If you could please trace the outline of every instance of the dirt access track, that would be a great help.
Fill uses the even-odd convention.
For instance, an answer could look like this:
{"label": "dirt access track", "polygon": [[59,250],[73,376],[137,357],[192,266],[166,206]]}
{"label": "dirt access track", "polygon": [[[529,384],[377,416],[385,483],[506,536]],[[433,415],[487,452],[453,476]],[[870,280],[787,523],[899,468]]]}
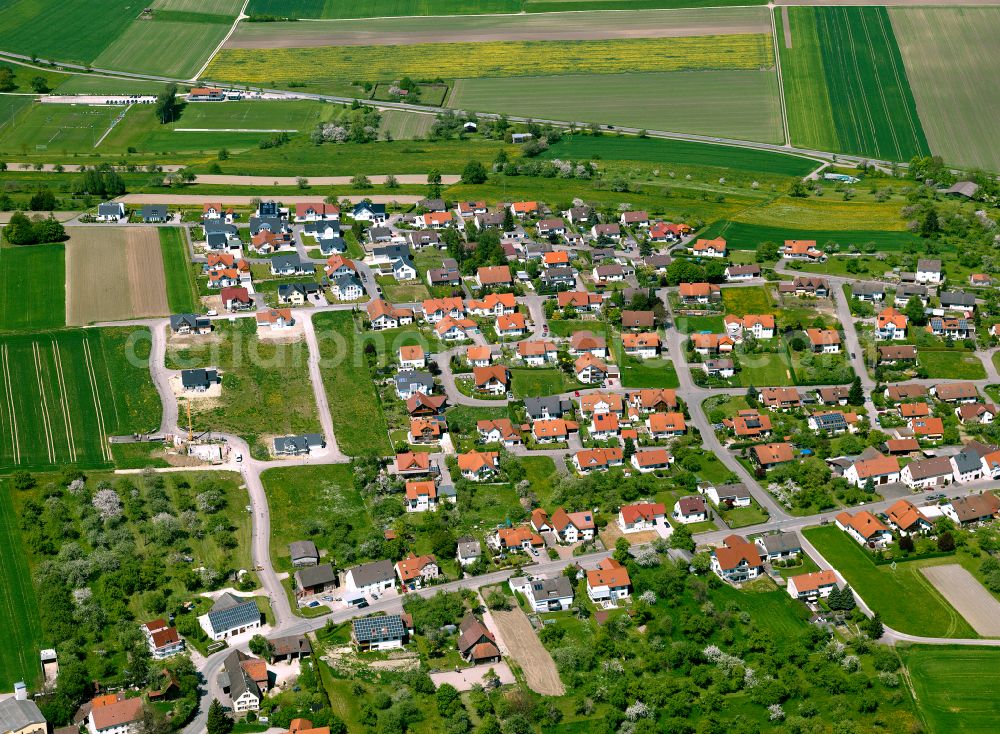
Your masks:
{"label": "dirt access track", "polygon": [[960,613],[976,632],[985,637],[1000,637],[1000,603],[990,593],[969,571],[957,564],[923,567],[921,571],[943,597]]}
{"label": "dirt access track", "polygon": [[489,613],[497,631],[497,640],[502,652],[513,659],[523,670],[528,687],[537,693],[549,696],[560,696],[565,694],[565,688],[560,679],[558,671],[552,657],[539,640],[528,618],[519,607],[515,606],[509,611],[493,610]]}
{"label": "dirt access track", "polygon": [[66,321],[68,325],[84,325],[96,322],[169,315],[164,271],[158,231],[155,227],[67,227],[70,239],[66,244]]}
{"label": "dirt access track", "polygon": [[598,40],[622,38],[658,38],[754,34],[771,34],[768,9],[760,7],[659,10],[569,12],[508,15],[388,18],[328,21],[302,21],[287,23],[241,23],[225,48],[277,48],[363,45],[368,46],[408,45],[439,43],[504,41]]}

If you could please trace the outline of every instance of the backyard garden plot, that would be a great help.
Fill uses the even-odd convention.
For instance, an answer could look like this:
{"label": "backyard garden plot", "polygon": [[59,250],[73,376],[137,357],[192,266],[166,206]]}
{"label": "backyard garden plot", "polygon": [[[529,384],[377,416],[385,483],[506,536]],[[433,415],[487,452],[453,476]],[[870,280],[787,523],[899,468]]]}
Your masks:
{"label": "backyard garden plot", "polygon": [[579,135],[564,135],[559,142],[549,147],[541,157],[573,160],[588,159],[601,159],[607,161],[630,161],[697,166],[705,166],[749,172],[791,176],[802,176],[817,167],[813,161],[800,157],[770,152],[685,141],[645,138],[631,136]]}
{"label": "backyard garden plot", "polygon": [[209,78],[236,82],[285,84],[289,82],[340,85],[354,82],[362,73],[369,81],[392,80],[407,76],[415,78],[464,78],[584,74],[605,74],[621,72],[724,69],[756,70],[774,65],[770,34],[745,34],[675,38],[667,44],[658,39],[641,38],[579,41],[519,41],[468,43],[431,43],[408,46],[367,46],[259,49],[223,49],[212,61],[206,73]]}
{"label": "backyard garden plot", "polygon": [[1000,96],[996,91],[996,80],[1000,71],[1000,8],[892,8],[889,13],[920,117],[932,152],[943,157],[947,163],[1000,171],[1000,152],[995,144],[1000,116]]}
{"label": "backyard garden plot", "polygon": [[227,48],[266,48],[381,45],[385,46],[459,42],[572,40],[626,38],[672,38],[688,36],[713,36],[735,34],[770,34],[770,15],[762,8],[720,8],[716,9],[638,10],[625,12],[516,15],[472,15],[449,18],[446,23],[434,17],[379,18],[328,23],[242,23],[226,44]]}
{"label": "backyard garden plot", "polygon": [[897,647],[912,686],[915,701],[930,734],[991,734],[996,731],[996,723],[1000,718],[1000,701],[995,693],[1000,685],[1000,648],[988,647],[914,645]]}
{"label": "backyard garden plot", "polygon": [[70,463],[94,466],[109,464],[112,458],[107,436],[155,430],[160,424],[160,406],[148,372],[149,334],[145,329],[117,330],[64,331],[23,336],[9,336],[0,340],[0,466],[28,468]]}
{"label": "backyard garden plot", "polygon": [[42,637],[36,598],[11,496],[13,490],[9,483],[0,483],[0,628],[6,632],[0,639],[0,689],[11,690],[16,681],[25,681],[33,690],[40,673],[38,654]]}
{"label": "backyard garden plot", "polygon": [[17,114],[14,124],[0,128],[0,152],[23,154],[24,152],[45,151],[56,153],[93,152],[101,137],[122,111],[121,107],[47,104],[34,103]]}
{"label": "backyard garden plot", "polygon": [[[825,79],[840,151],[877,156],[884,159],[906,161],[915,155],[927,155],[929,151],[888,15],[885,7],[833,7],[814,10]],[[810,77],[803,85],[809,89],[817,82],[809,71]],[[807,97],[798,103],[816,103],[816,97]]]}
{"label": "backyard garden plot", "polygon": [[65,325],[65,279],[64,246],[60,244],[25,247],[0,247],[0,330],[18,331],[57,328]]}
{"label": "backyard garden plot", "polygon": [[[779,143],[783,138],[777,78],[772,68],[726,69],[727,62],[721,59],[712,70],[688,71],[659,71],[654,56],[634,70],[648,73],[610,74],[611,68],[595,74],[493,78],[467,78],[456,81],[448,106],[455,108],[488,112],[503,112],[529,117],[591,123],[624,125],[632,127]],[[770,61],[760,65],[770,67]]]}
{"label": "backyard garden plot", "polygon": [[71,325],[84,325],[95,322],[168,315],[169,309],[159,235],[155,227],[75,227],[66,229],[71,238],[66,244],[66,322]]}

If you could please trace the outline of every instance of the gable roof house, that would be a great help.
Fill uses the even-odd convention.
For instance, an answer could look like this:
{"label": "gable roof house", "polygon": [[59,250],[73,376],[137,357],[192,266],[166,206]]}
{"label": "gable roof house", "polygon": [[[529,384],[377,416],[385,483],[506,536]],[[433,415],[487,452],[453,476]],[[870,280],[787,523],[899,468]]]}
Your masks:
{"label": "gable roof house", "polygon": [[568,610],[572,605],[574,596],[572,582],[565,576],[560,574],[551,578],[535,578],[525,584],[529,592],[528,596],[534,612],[539,613]]}
{"label": "gable roof house", "polygon": [[351,633],[352,641],[359,651],[377,651],[402,648],[409,639],[409,631],[400,614],[374,615],[353,620]]}
{"label": "gable roof house", "polygon": [[578,357],[574,363],[574,372],[577,378],[580,382],[592,384],[603,382],[609,374],[608,366],[602,360],[591,353],[587,352]]}
{"label": "gable roof house", "polygon": [[666,449],[658,448],[636,450],[630,460],[631,465],[641,473],[647,473],[667,470],[674,461],[674,459]]}
{"label": "gable roof house", "polygon": [[794,460],[794,450],[791,444],[786,442],[776,442],[778,443],[759,444],[752,446],[750,450],[750,456],[751,460],[756,466],[765,471],[773,468],[781,464],[790,462]]}
{"label": "gable roof house", "polygon": [[510,372],[504,365],[493,365],[485,367],[473,367],[473,380],[476,391],[491,393],[497,395],[508,392],[510,384]]}
{"label": "gable roof house", "polygon": [[886,510],[887,520],[891,528],[903,535],[928,533],[933,527],[931,521],[916,507],[906,499],[900,499]]}
{"label": "gable roof house", "polygon": [[672,514],[672,518],[676,521],[683,524],[690,524],[704,521],[708,519],[708,509],[704,500],[701,496],[685,496],[677,500],[674,505]]}
{"label": "gable roof house", "polygon": [[408,555],[396,563],[395,569],[401,585],[404,590],[416,590],[422,588],[425,582],[431,581],[440,577],[440,569],[435,556],[430,554],[418,556],[411,551]]}
{"label": "gable roof house", "polygon": [[434,390],[434,377],[428,373],[411,370],[403,370],[396,374],[393,379],[397,396],[402,400],[408,400],[417,393],[421,393],[429,396]]}
{"label": "gable roof house", "polygon": [[355,566],[347,571],[344,578],[344,588],[360,596],[378,595],[394,587],[396,578],[392,560],[384,559]]}
{"label": "gable roof house", "polygon": [[18,687],[24,684],[15,683],[15,695],[0,701],[0,734],[48,734],[48,727],[47,722],[34,700],[21,697],[22,691],[25,696],[27,691]]}
{"label": "gable roof house", "polygon": [[679,290],[680,298],[683,303],[689,304],[696,303],[705,304],[716,301],[721,300],[721,290],[719,286],[705,282],[699,282],[697,283],[679,283]]}
{"label": "gable roof house", "polygon": [[472,451],[462,454],[458,454],[457,459],[458,467],[463,477],[472,481],[485,481],[493,477],[499,469],[499,454],[495,452],[487,452]]}
{"label": "gable roof house", "polygon": [[880,548],[888,544],[892,539],[891,531],[877,518],[866,510],[862,510],[852,515],[845,511],[838,514],[835,519],[836,526],[846,533],[862,546],[866,545],[872,548]]}
{"label": "gable roof house", "polygon": [[772,411],[777,410],[784,412],[801,407],[802,401],[798,391],[793,388],[783,387],[775,387],[773,388],[764,388],[760,393],[760,400],[763,405]]}
{"label": "gable roof house", "polygon": [[940,259],[919,259],[917,265],[915,279],[917,283],[928,284],[939,284],[943,281],[942,262]]}
{"label": "gable roof house", "polygon": [[977,401],[979,397],[978,391],[975,384],[971,382],[954,382],[952,383],[944,383],[933,386],[930,391],[937,399],[944,402],[963,403],[969,403]]}
{"label": "gable roof house", "polygon": [[822,353],[826,354],[839,353],[841,350],[841,340],[839,331],[832,329],[828,329],[806,328],[806,334],[810,342],[811,348],[814,353]]}
{"label": "gable roof house", "polygon": [[901,340],[906,338],[908,320],[906,316],[893,307],[888,307],[879,313],[876,319],[875,334],[877,340]]}
{"label": "gable roof house", "polygon": [[781,249],[781,254],[783,258],[796,260],[800,260],[814,262],[825,262],[827,255],[816,248],[816,241],[812,240],[786,240]]}
{"label": "gable roof house", "polygon": [[598,449],[585,449],[575,453],[572,460],[577,472],[584,474],[594,471],[605,471],[614,466],[621,466],[623,462],[623,450],[619,448],[600,448]]}
{"label": "gable roof house", "polygon": [[943,513],[959,525],[964,526],[993,519],[1000,511],[1000,499],[990,491],[985,493],[971,495],[954,499],[949,503],[942,506]]}
{"label": "gable roof house", "polygon": [[319,554],[316,546],[313,541],[306,540],[304,541],[294,541],[289,544],[290,559],[293,567],[316,565],[319,561]]}
{"label": "gable roof house", "polygon": [[463,619],[459,626],[459,634],[457,644],[457,648],[463,659],[474,664],[499,662],[501,656],[492,632],[470,612]]}
{"label": "gable roof house", "polygon": [[697,239],[693,244],[689,245],[691,253],[696,256],[718,258],[724,258],[727,253],[727,243],[724,238],[719,237],[714,239]]}
{"label": "gable roof house", "polygon": [[[169,625],[162,619],[157,619],[140,626],[145,637],[153,659],[162,660],[184,651],[185,645],[184,640],[180,638],[177,629]],[[0,731],[4,731],[1,726]]]}
{"label": "gable roof house", "polygon": [[824,569],[819,571],[802,574],[788,578],[786,589],[792,598],[801,599],[816,599],[822,597],[828,597],[838,582],[838,578],[834,570]]}
{"label": "gable roof house", "polygon": [[755,579],[763,573],[763,561],[755,545],[738,535],[733,534],[726,537],[723,541],[723,545],[714,549],[711,553],[711,568],[722,579],[730,583],[740,583]]}
{"label": "gable roof house", "polygon": [[940,456],[914,461],[904,466],[900,474],[901,480],[910,488],[914,490],[924,490],[946,485],[953,477],[953,468],[950,457]]}
{"label": "gable roof house", "polygon": [[555,510],[547,523],[560,542],[570,544],[592,539],[595,534],[596,528],[593,515],[590,511],[567,512],[561,507]]}
{"label": "gable roof house", "polygon": [[324,593],[337,587],[337,575],[330,563],[304,567],[293,573],[296,597],[300,598]]}
{"label": "gable roof house", "polygon": [[262,627],[262,615],[254,600],[241,599],[227,592],[217,599],[208,613],[198,619],[209,638],[215,641],[223,640]]}
{"label": "gable roof house", "polygon": [[596,604],[604,603],[615,607],[618,601],[629,597],[631,589],[631,581],[627,570],[623,565],[613,558],[606,558],[599,562],[596,569],[588,571],[586,576],[588,597]]}
{"label": "gable roof house", "polygon": [[900,478],[900,467],[898,458],[894,456],[886,456],[873,449],[868,453],[854,458],[844,472],[844,479],[862,489],[870,478],[876,486],[886,484],[898,482]]}
{"label": "gable roof house", "polygon": [[119,222],[123,219],[126,219],[126,212],[124,202],[107,202],[98,204],[98,211],[95,219],[99,222]]}
{"label": "gable roof house", "polygon": [[524,403],[525,411],[530,420],[534,421],[560,418],[572,409],[572,402],[568,399],[557,395],[534,398],[524,398]]}
{"label": "gable roof house", "polygon": [[618,524],[623,533],[637,532],[654,529],[658,526],[670,528],[666,521],[666,508],[664,504],[643,502],[630,505],[625,505],[620,508],[618,515]]}
{"label": "gable roof house", "polygon": [[144,713],[144,706],[142,697],[130,698],[123,698],[110,694],[106,696],[99,696],[92,701],[90,713],[86,716],[86,729],[91,734],[135,734],[140,731]]}
{"label": "gable roof house", "polygon": [[793,532],[779,532],[759,536],[755,542],[764,559],[770,561],[779,560],[797,557],[802,552],[801,543],[797,534]]}

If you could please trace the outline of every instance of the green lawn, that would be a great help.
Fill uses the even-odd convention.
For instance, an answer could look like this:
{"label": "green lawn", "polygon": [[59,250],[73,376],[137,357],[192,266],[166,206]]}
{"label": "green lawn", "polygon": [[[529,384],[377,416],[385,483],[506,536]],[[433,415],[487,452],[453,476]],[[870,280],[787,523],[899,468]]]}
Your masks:
{"label": "green lawn", "polygon": [[590,321],[579,319],[549,319],[548,322],[550,332],[553,336],[564,337],[570,337],[574,332],[581,331],[590,331],[598,335],[604,333],[606,326],[604,322],[598,321]]}
{"label": "green lawn", "polygon": [[914,155],[926,155],[930,153],[886,7],[823,7],[814,10],[823,66],[835,129],[843,152],[875,155],[883,159],[907,161]]}
{"label": "green lawn", "polygon": [[990,734],[997,730],[997,723],[1000,719],[1000,702],[994,694],[1000,684],[1000,649],[992,647],[944,646],[913,645],[897,647],[913,688],[917,706],[930,734]]}
{"label": "green lawn", "polygon": [[[774,312],[774,302],[770,290],[765,286],[752,286],[748,287],[731,287],[722,289],[722,302],[726,310],[730,314],[738,316],[744,316],[748,314],[769,314]],[[778,328],[782,328],[779,323]]]}
{"label": "green lawn", "polygon": [[543,154],[544,157],[574,160],[599,158],[606,160],[618,160],[683,165],[718,167],[756,173],[767,173],[792,176],[800,176],[814,169],[813,162],[796,156],[685,141],[630,137],[578,135],[565,136]]}
{"label": "green lawn", "polygon": [[[321,432],[307,366],[308,350],[304,339],[289,343],[277,343],[257,338],[255,320],[239,319],[234,323],[216,322],[215,331],[222,344],[198,342],[183,350],[167,349],[167,364],[173,368],[216,366],[223,371],[221,400],[210,400],[204,405],[197,399],[190,400],[196,430],[215,430],[233,432],[245,438],[252,446],[263,436]],[[255,455],[266,456],[266,447],[255,447]],[[185,400],[181,399],[181,410],[185,409]]]}
{"label": "green lawn", "polygon": [[875,566],[860,546],[834,525],[806,529],[804,533],[820,554],[839,571],[872,609],[879,611],[886,625],[901,632],[925,636],[973,638],[978,636],[966,621],[949,605],[920,572],[921,560],[898,563],[894,571],[889,565]]}
{"label": "green lawn", "polygon": [[109,466],[112,460],[106,436],[158,430],[161,416],[160,403],[148,371],[149,331],[143,328],[115,328],[45,332],[0,338],[0,437],[0,465],[27,469],[74,463],[87,467]]}
{"label": "green lawn", "polygon": [[716,316],[678,316],[675,321],[676,328],[683,334],[688,334],[700,332],[723,333],[724,329],[724,318],[721,314]]}
{"label": "green lawn", "polygon": [[551,498],[551,492],[558,475],[553,459],[547,456],[525,456],[518,459],[526,471],[526,478],[531,486],[531,490],[538,498],[540,505],[548,508]]}
{"label": "green lawn", "polygon": [[785,386],[794,384],[790,371],[787,355],[782,351],[778,353],[766,353],[740,356],[740,371],[736,374],[742,386]]}
{"label": "green lawn", "polygon": [[58,94],[130,94],[134,93],[151,94],[156,94],[164,89],[167,83],[136,79],[99,76],[79,75],[66,76],[64,81],[57,88]]}
{"label": "green lawn", "polygon": [[0,247],[0,330],[36,330],[61,327],[65,325],[65,267],[64,244],[54,244],[18,247]]}
{"label": "green lawn", "polygon": [[663,359],[641,360],[629,358],[621,359],[619,364],[622,386],[640,388],[679,388],[679,380],[673,364],[669,359]]}
{"label": "green lawn", "polygon": [[[355,486],[351,467],[347,465],[329,465],[279,468],[268,470],[261,476],[267,490],[271,521],[271,559],[282,569],[290,568],[288,543],[296,540],[313,539],[320,549],[327,549],[336,543],[347,542],[362,543],[371,536],[372,524],[363,499]],[[304,518],[319,522],[322,532],[310,538],[304,523]],[[338,529],[346,533],[348,537],[338,537]]]}
{"label": "green lawn", "polygon": [[316,315],[313,320],[320,341],[322,358],[321,368],[335,431],[340,449],[350,455],[373,453],[380,455],[392,454],[384,415],[362,351],[360,332],[350,312],[329,312]]}
{"label": "green lawn", "polygon": [[164,227],[158,229],[165,274],[168,303],[172,313],[192,313],[200,310],[196,287],[192,279],[188,251],[184,236],[180,228],[170,228]]}
{"label": "green lawn", "polygon": [[931,351],[924,349],[918,349],[918,363],[927,373],[927,378],[940,378],[978,380],[986,378],[986,372],[981,360],[975,353],[956,350]]}
{"label": "green lawn", "polygon": [[533,368],[519,368],[511,370],[512,391],[515,397],[519,398],[528,397],[537,397],[555,395],[581,387],[559,369]]}
{"label": "green lawn", "polygon": [[5,632],[0,642],[0,689],[11,690],[15,681],[24,680],[30,688],[34,688],[41,672],[37,654],[41,646],[42,636],[36,598],[11,496],[14,488],[7,482],[0,482],[0,626]]}
{"label": "green lawn", "polygon": [[740,508],[734,508],[723,513],[723,519],[730,528],[740,528],[765,522],[768,520],[769,516],[754,499],[750,507]]}
{"label": "green lawn", "polygon": [[[56,153],[93,152],[99,140],[123,109],[110,106],[94,106],[43,104],[33,103],[24,113],[20,113],[17,124],[0,129],[0,152],[23,154],[31,151]],[[106,149],[102,143],[101,150]]]}
{"label": "green lawn", "polygon": [[[782,139],[781,117],[776,76],[773,68],[747,70],[657,71],[653,69],[641,69],[644,73],[581,73],[558,76],[468,78],[457,81],[447,104],[454,108],[487,112],[503,112],[530,117],[616,125],[779,143]],[[712,165],[723,165],[717,159]],[[677,38],[662,45],[669,46]]]}

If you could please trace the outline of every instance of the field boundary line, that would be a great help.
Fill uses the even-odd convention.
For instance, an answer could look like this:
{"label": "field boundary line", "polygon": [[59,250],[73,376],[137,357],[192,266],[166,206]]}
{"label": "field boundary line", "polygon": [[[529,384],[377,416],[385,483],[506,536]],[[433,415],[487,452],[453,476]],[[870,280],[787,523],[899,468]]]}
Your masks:
{"label": "field boundary line", "polygon": [[12,457],[16,465],[21,463],[20,457],[19,434],[16,417],[12,385],[10,377],[9,360],[9,347],[5,342],[2,349],[2,364],[4,376],[5,397],[8,408],[10,421],[10,428],[12,443]]}
{"label": "field boundary line", "polygon": [[61,360],[61,350],[57,341],[54,338],[51,343],[55,367],[56,376],[60,391],[60,404],[64,418],[66,435],[68,447],[73,461],[77,461],[77,450],[75,444],[75,440],[70,411],[68,403],[68,392],[65,381],[63,367]]}
{"label": "field boundary line", "polygon": [[105,429],[103,412],[98,393],[95,371],[94,372],[93,363],[89,342],[86,338],[83,341],[84,359],[91,387],[91,391],[98,425],[98,429],[102,453],[108,461],[112,460],[108,446],[107,436]]}
{"label": "field boundary line", "polygon": [[37,342],[32,342],[32,348],[36,371],[35,374],[39,392],[43,423],[43,432],[45,436],[46,446],[50,462],[54,464],[56,460],[50,415],[49,414],[46,395],[41,373],[42,368],[40,350]]}
{"label": "field boundary line", "polygon": [[250,0],[244,0],[243,4],[232,25],[225,36],[208,57],[203,64],[190,79],[191,82],[196,82],[236,31],[240,23],[247,17],[246,12]]}

